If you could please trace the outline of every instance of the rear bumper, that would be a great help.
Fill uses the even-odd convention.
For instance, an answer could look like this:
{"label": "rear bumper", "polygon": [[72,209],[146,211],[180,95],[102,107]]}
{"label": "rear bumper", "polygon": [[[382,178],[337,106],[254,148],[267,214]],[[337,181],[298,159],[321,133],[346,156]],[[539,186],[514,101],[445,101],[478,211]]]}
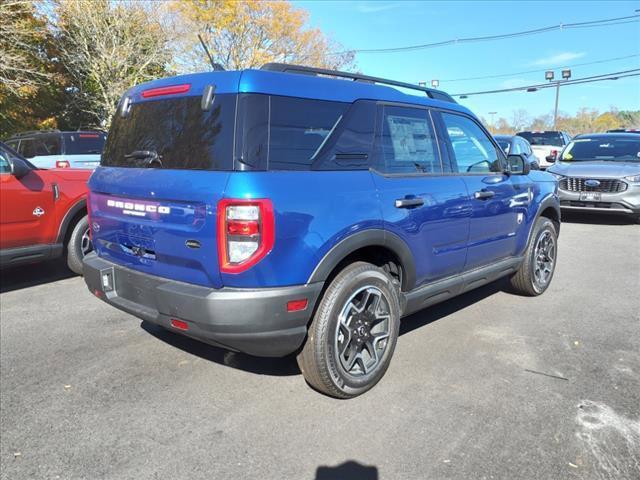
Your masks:
{"label": "rear bumper", "polygon": [[[283,356],[294,352],[303,344],[307,331],[307,325],[324,283],[274,288],[254,289],[243,289],[229,288],[215,289],[171,280],[138,272],[105,260],[92,253],[84,258],[84,278],[90,291],[106,302],[137,317],[182,334],[213,345],[258,356]],[[308,300],[307,309],[295,312],[287,312],[287,302],[304,298]],[[171,325],[172,318],[186,322],[189,330],[178,330]],[[113,289],[105,288],[101,280],[105,274],[111,274]]]}

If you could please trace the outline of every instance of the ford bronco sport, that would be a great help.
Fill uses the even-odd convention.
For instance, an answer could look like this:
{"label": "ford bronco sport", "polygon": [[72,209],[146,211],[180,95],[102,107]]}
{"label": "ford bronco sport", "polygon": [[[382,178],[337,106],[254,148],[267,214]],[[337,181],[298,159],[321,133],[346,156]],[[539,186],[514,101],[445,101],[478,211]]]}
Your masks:
{"label": "ford bronco sport", "polygon": [[[521,155],[507,157],[474,115],[441,91],[367,76],[281,64],[269,64],[259,70],[219,71],[168,78],[136,86],[124,94],[112,123],[101,164],[90,179],[90,215],[95,252],[85,257],[85,279],[90,291],[105,302],[149,322],[220,347],[259,356],[284,356],[294,352],[307,383],[324,393],[343,398],[357,396],[374,386],[386,372],[398,338],[400,318],[507,275],[517,293],[536,296],[547,290],[555,269],[560,216],[556,179],[543,171],[531,171]],[[404,93],[396,86],[415,90],[419,95]]]}

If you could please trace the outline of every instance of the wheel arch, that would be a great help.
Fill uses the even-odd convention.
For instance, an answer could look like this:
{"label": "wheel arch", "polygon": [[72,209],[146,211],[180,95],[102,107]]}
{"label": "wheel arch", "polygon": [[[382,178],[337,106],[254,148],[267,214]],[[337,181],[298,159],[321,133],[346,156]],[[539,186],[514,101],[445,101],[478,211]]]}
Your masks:
{"label": "wheel arch", "polygon": [[319,262],[309,278],[308,283],[319,282],[326,282],[347,264],[356,261],[367,261],[382,266],[387,261],[391,262],[397,266],[402,291],[410,291],[415,285],[416,274],[414,258],[407,244],[396,234],[380,229],[368,229],[349,236],[341,241],[329,250]]}
{"label": "wheel arch", "polygon": [[68,209],[59,227],[57,238],[57,243],[61,243],[66,244],[75,224],[85,215],[87,214],[87,205],[86,198],[83,198],[75,203],[72,207]]}

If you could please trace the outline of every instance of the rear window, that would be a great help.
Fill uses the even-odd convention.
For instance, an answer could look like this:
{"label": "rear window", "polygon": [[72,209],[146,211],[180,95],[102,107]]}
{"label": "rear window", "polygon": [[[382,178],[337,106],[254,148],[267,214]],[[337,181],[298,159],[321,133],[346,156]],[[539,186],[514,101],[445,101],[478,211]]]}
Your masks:
{"label": "rear window", "polygon": [[521,132],[517,134],[517,135],[526,139],[532,146],[539,145],[556,146],[560,147],[564,145],[564,140],[560,132]]}
{"label": "rear window", "polygon": [[241,168],[264,170],[308,170],[312,168],[333,132],[343,129],[341,123],[350,105],[346,103],[254,94],[240,96],[239,105],[239,112],[237,158]]}
{"label": "rear window", "polygon": [[236,95],[229,94],[216,95],[212,107],[206,111],[201,108],[201,97],[181,97],[143,102],[132,105],[129,113],[124,118],[119,111],[115,113],[101,162],[102,166],[131,167],[144,167],[148,165],[148,159],[137,155],[131,155],[135,152],[148,151],[157,153],[163,169],[209,170],[233,170],[233,148]]}
{"label": "rear window", "polygon": [[73,132],[73,133],[64,133],[65,149],[65,154],[73,155],[88,154],[101,154],[103,149],[106,137],[106,134],[99,132]]}

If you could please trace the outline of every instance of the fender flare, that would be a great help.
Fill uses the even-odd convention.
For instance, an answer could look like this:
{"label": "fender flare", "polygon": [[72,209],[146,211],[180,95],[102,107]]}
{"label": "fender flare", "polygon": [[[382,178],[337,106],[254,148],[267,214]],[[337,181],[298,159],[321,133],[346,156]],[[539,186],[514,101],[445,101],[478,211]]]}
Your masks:
{"label": "fender flare", "polygon": [[558,197],[554,194],[549,194],[541,201],[536,213],[535,218],[528,233],[527,239],[527,243],[524,245],[529,245],[531,238],[532,233],[536,222],[538,218],[542,216],[542,212],[549,208],[553,208],[556,212],[558,219],[557,232],[558,236],[560,232],[561,218],[561,211]]}
{"label": "fender flare", "polygon": [[82,198],[71,207],[66,213],[60,225],[56,241],[58,243],[63,243],[68,230],[72,220],[78,212],[84,209],[86,210],[86,198]]}
{"label": "fender flare", "polygon": [[415,286],[416,276],[415,262],[412,253],[408,246],[397,234],[381,229],[368,229],[357,232],[342,240],[328,251],[317,265],[309,278],[308,283],[321,282],[326,281],[330,274],[340,262],[353,252],[361,248],[376,246],[384,247],[392,251],[399,259],[403,273],[402,278],[402,291],[409,291]]}

